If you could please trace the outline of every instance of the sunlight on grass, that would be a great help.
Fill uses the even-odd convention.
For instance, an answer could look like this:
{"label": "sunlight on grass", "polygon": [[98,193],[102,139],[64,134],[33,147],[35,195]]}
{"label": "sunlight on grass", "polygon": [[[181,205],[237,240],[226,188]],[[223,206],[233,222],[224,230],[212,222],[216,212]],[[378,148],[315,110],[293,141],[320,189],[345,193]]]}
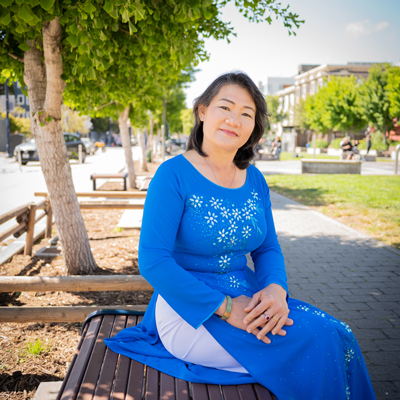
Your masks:
{"label": "sunlight on grass", "polygon": [[266,180],[271,189],[300,203],[311,207],[356,229],[400,249],[400,176],[372,176],[350,175],[267,175]]}
{"label": "sunlight on grass", "polygon": [[36,339],[36,341],[29,341],[25,346],[25,353],[34,356],[38,356],[41,354],[50,350],[50,345],[39,339]]}

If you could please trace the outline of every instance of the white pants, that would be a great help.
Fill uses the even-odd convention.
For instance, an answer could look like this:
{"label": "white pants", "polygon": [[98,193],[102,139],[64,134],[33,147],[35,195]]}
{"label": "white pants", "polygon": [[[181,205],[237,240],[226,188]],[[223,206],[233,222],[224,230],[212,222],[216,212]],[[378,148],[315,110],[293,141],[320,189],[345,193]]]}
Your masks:
{"label": "white pants", "polygon": [[165,348],[173,355],[177,358],[191,363],[218,369],[241,373],[246,373],[248,372],[223,348],[202,325],[198,329],[194,329],[175,312],[162,297],[158,295],[155,312],[157,329],[161,340]]}

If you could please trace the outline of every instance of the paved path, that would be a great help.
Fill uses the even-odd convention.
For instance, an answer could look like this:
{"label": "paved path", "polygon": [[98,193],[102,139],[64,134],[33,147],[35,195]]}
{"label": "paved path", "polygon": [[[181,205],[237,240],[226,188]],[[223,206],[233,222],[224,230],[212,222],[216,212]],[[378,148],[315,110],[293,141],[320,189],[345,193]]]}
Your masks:
{"label": "paved path", "polygon": [[271,193],[273,213],[280,243],[285,257],[289,283],[290,295],[320,308],[348,324],[354,332],[363,353],[378,399],[400,399],[400,251],[385,245],[334,220],[276,193]]}
{"label": "paved path", "polygon": [[[301,174],[301,160],[294,160],[292,161],[256,161],[256,166],[265,174]],[[361,168],[361,175],[394,175],[394,161],[386,162],[363,162]]]}

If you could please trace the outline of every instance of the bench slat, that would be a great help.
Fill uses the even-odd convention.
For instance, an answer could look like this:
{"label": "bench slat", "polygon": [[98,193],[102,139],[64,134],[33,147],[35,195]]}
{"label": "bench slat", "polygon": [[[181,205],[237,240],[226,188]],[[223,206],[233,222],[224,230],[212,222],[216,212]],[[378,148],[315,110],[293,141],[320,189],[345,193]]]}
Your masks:
{"label": "bench slat", "polygon": [[162,373],[160,373],[160,400],[176,400],[175,389],[175,378],[169,375]]}
{"label": "bench slat", "polygon": [[222,400],[221,389],[220,385],[207,385],[207,387],[209,398],[211,400]]}
{"label": "bench slat", "polygon": [[96,385],[103,361],[106,349],[104,339],[109,337],[110,335],[114,320],[114,315],[105,315],[102,322],[101,326],[90,360],[86,367],[85,373],[77,400],[92,400]]}
{"label": "bench slat", "polygon": [[150,367],[147,367],[146,385],[145,396],[145,400],[158,400],[159,398],[159,371],[156,370]]}
{"label": "bench slat", "polygon": [[176,396],[176,400],[190,400],[189,390],[189,386],[188,382],[180,379],[175,378]]}
{"label": "bench slat", "polygon": [[254,384],[253,387],[256,394],[258,400],[274,400],[271,396],[269,390],[262,386],[258,384]]}
{"label": "bench slat", "polygon": [[257,398],[252,385],[250,384],[244,384],[242,385],[238,385],[237,388],[240,398],[240,400],[257,400]]}
{"label": "bench slat", "polygon": [[63,400],[74,400],[75,398],[81,382],[83,374],[85,373],[87,363],[92,353],[92,350],[96,341],[99,328],[102,321],[101,316],[93,318],[91,323],[86,332],[84,341],[80,350],[74,362],[70,367],[68,372],[70,372],[69,376],[61,397],[57,397]]}
{"label": "bench slat", "polygon": [[[121,355],[119,359],[118,367],[116,375],[114,388],[110,400],[118,400],[125,399],[125,395],[127,391],[128,380],[129,376],[130,366],[131,359],[125,356]],[[137,323],[137,316],[129,316],[127,320],[126,327],[127,328],[135,326]]]}
{"label": "bench slat", "polygon": [[[103,366],[101,370],[100,376],[95,393],[94,400],[109,400],[115,374],[115,370],[116,368],[119,355],[110,350],[107,346],[105,356],[103,362]],[[125,327],[126,321],[126,316],[120,315],[115,316],[111,337],[115,336],[119,332]]]}
{"label": "bench slat", "polygon": [[192,394],[193,400],[209,400],[208,392],[207,387],[206,385],[197,383],[192,383],[191,386],[192,390]]}
{"label": "bench slat", "polygon": [[225,385],[220,387],[222,387],[222,389],[223,395],[225,399],[236,400],[241,400],[239,395],[237,386],[235,385],[229,386]]}

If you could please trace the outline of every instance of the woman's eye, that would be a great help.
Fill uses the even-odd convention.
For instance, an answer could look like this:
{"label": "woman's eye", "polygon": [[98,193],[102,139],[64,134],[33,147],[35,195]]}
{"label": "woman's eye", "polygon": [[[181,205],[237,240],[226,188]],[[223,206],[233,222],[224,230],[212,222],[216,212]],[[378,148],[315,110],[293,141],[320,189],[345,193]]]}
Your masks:
{"label": "woman's eye", "polygon": [[252,116],[246,113],[242,114],[246,117],[252,118]]}
{"label": "woman's eye", "polygon": [[225,110],[229,110],[230,109],[226,106],[220,106],[221,109]]}

